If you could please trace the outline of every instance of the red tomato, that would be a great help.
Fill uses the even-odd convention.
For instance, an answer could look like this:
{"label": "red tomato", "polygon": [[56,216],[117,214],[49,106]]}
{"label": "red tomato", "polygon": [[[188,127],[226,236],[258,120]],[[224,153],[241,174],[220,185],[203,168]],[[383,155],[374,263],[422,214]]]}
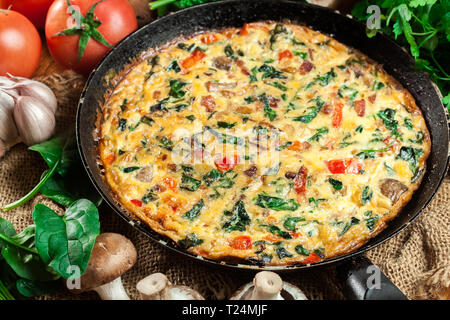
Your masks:
{"label": "red tomato", "polygon": [[[71,29],[78,27],[69,10],[65,0],[55,0],[48,11],[45,29],[46,38],[49,50],[54,59],[63,66],[74,70],[79,73],[88,74],[106,54],[112,48],[91,37],[88,41],[84,52],[80,60],[78,59],[79,55],[79,44],[80,34],[68,35],[56,35],[64,30]],[[70,0],[70,3],[75,10],[79,10],[84,18],[94,4],[97,4],[94,13],[95,19],[102,23],[96,30],[112,47],[133,31],[137,29],[137,21],[133,9],[127,0]]]}
{"label": "red tomato", "polygon": [[342,111],[344,106],[342,102],[338,101],[336,97],[332,101],[333,106],[334,104],[334,110],[332,122],[332,126],[336,128],[337,128],[341,125],[342,121],[343,113]]}
{"label": "red tomato", "polygon": [[39,63],[41,52],[41,40],[37,30],[31,22],[26,17],[19,13],[9,10],[0,10],[0,77],[9,73],[15,76],[20,76],[28,78],[32,76]]}
{"label": "red tomato", "polygon": [[359,174],[361,169],[362,169],[362,165],[358,160],[349,158],[351,159],[345,159],[331,160],[326,162],[328,168],[331,173],[336,174],[342,174],[346,173]]}
{"label": "red tomato", "polygon": [[198,49],[196,49],[192,54],[192,55],[188,57],[181,62],[181,66],[185,69],[188,69],[192,67],[198,62],[203,59],[206,55],[204,52]]}
{"label": "red tomato", "polygon": [[218,39],[216,35],[212,34],[208,34],[201,37],[201,42],[205,44],[210,44],[215,42],[219,40]]}
{"label": "red tomato", "polygon": [[242,250],[247,250],[252,248],[252,244],[251,237],[249,236],[236,236],[229,244],[229,246],[235,249]]}
{"label": "red tomato", "polygon": [[293,57],[293,55],[290,50],[285,50],[281,52],[280,52],[278,56],[278,60],[280,61],[286,58],[289,59]]}
{"label": "red tomato", "polygon": [[142,201],[141,201],[137,199],[133,199],[129,201],[135,205],[135,206],[140,207],[142,206]]}
{"label": "red tomato", "polygon": [[322,260],[320,256],[313,252],[314,253],[310,253],[310,255],[305,259],[301,261],[302,263],[307,264],[314,263],[318,262]]}
{"label": "red tomato", "polygon": [[50,6],[53,2],[53,0],[0,0],[0,8],[7,9],[10,5],[12,10],[20,13],[26,17],[39,29],[44,29],[46,17],[48,10]]}
{"label": "red tomato", "polygon": [[215,164],[219,171],[227,171],[231,170],[240,162],[240,158],[239,155],[235,155],[231,158],[224,157],[221,159],[215,160]]}
{"label": "red tomato", "polygon": [[295,178],[294,183],[294,188],[297,194],[300,194],[305,192],[306,191],[306,187],[308,171],[306,167],[304,166],[302,166],[299,170]]}

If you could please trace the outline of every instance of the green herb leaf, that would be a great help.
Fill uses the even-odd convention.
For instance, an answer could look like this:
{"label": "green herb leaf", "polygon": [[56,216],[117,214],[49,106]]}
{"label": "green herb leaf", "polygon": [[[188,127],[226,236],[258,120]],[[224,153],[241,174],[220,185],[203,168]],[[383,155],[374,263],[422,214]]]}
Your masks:
{"label": "green herb leaf", "polygon": [[341,181],[331,178],[328,179],[329,182],[335,190],[342,190],[343,186],[343,183]]}
{"label": "green herb leaf", "polygon": [[192,221],[193,220],[199,216],[201,211],[204,206],[204,203],[202,199],[196,203],[192,208],[183,215],[183,217],[188,219]]}
{"label": "green herb leaf", "polygon": [[182,174],[182,178],[180,188],[191,191],[197,191],[201,184],[201,181],[194,178],[188,175],[183,172]]}
{"label": "green herb leaf", "polygon": [[189,248],[197,246],[203,243],[204,241],[201,239],[197,238],[196,234],[194,233],[190,233],[192,234],[188,234],[184,239],[177,241],[178,245],[185,249],[189,249]]}
{"label": "green herb leaf", "polygon": [[65,215],[62,217],[46,206],[42,204],[37,204],[33,211],[33,217],[36,227],[36,247],[43,261],[54,269],[58,274],[67,279],[71,275],[69,267],[74,266],[79,267],[81,274],[86,270],[89,260],[96,238],[100,232],[100,227],[98,211],[94,204],[86,199],[80,199],[72,204],[66,211]]}
{"label": "green herb leaf", "polygon": [[231,212],[227,211],[226,214],[231,215],[231,218],[224,224],[222,228],[227,232],[236,231],[244,231],[246,230],[246,226],[250,224],[251,220],[245,208],[244,204],[242,200],[241,200],[236,203]]}
{"label": "green herb leaf", "polygon": [[270,196],[266,194],[259,194],[255,202],[259,207],[271,209],[277,211],[294,211],[296,210],[301,206],[293,199],[286,200],[282,198],[274,197]]}

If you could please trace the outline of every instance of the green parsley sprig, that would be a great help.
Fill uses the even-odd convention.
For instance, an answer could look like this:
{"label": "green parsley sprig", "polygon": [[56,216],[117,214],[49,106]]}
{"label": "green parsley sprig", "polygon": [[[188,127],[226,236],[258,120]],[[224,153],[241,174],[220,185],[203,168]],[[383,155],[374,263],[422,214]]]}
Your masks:
{"label": "green parsley sprig", "polygon": [[381,31],[394,39],[401,45],[408,48],[411,54],[415,60],[417,69],[425,72],[429,75],[432,81],[436,83],[444,96],[443,103],[450,112],[450,4],[450,0],[366,0],[356,4],[352,12],[353,17],[361,21],[366,21],[372,16],[366,12],[369,5],[377,5],[381,10],[381,30],[376,30],[367,29],[367,35],[372,38],[379,31]]}

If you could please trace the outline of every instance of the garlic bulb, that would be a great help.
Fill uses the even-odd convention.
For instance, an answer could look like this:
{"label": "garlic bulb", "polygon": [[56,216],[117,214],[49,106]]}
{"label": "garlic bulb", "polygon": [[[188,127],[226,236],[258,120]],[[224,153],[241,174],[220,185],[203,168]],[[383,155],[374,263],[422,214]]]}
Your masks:
{"label": "garlic bulb", "polygon": [[24,143],[29,146],[48,140],[53,134],[56,122],[53,111],[38,99],[33,97],[25,96],[20,96],[15,98],[14,119],[19,133]]}
{"label": "garlic bulb", "polygon": [[19,77],[9,77],[14,83],[8,86],[0,86],[5,90],[14,90],[19,93],[20,96],[27,96],[36,98],[52,110],[53,113],[55,113],[57,108],[57,102],[56,97],[51,89],[46,85],[38,81],[30,80],[25,78]]}
{"label": "garlic bulb", "polygon": [[[15,104],[14,100],[9,94],[4,91],[0,90],[0,138],[4,143],[4,147],[7,148],[7,145],[11,144],[17,140],[18,140],[18,132],[15,124],[13,118],[13,112]],[[9,90],[10,94],[13,93]]]}

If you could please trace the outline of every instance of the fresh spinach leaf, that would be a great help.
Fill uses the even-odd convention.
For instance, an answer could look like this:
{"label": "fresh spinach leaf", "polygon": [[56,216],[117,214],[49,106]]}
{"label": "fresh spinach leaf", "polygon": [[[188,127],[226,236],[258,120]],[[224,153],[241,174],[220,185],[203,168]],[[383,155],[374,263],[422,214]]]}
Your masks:
{"label": "fresh spinach leaf", "polygon": [[80,269],[81,275],[86,270],[95,241],[100,232],[100,227],[98,211],[95,205],[87,199],[80,199],[73,203],[66,211],[63,217],[60,216],[43,204],[37,204],[33,211],[33,217],[36,227],[36,248],[43,261],[54,269],[58,274],[67,279],[70,275],[69,270],[69,266],[76,266]]}

